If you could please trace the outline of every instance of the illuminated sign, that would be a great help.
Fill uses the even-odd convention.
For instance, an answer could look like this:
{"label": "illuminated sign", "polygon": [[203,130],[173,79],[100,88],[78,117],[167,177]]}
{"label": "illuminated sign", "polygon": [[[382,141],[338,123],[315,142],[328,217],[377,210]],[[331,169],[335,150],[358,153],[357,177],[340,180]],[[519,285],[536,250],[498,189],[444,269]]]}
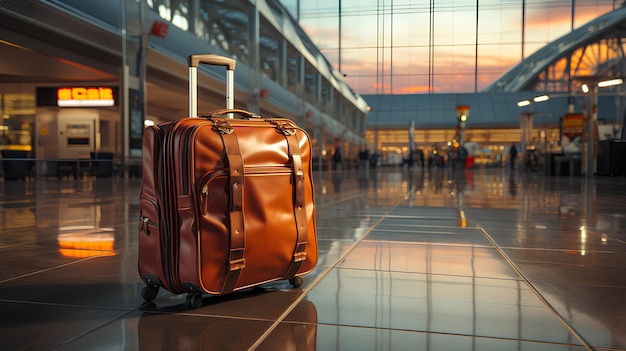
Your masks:
{"label": "illuminated sign", "polygon": [[57,106],[62,107],[97,106],[115,106],[115,101],[113,95],[113,89],[110,87],[62,87],[57,89]]}
{"label": "illuminated sign", "polygon": [[37,107],[112,107],[118,105],[118,87],[112,86],[64,86],[60,87],[36,87],[36,93]]}
{"label": "illuminated sign", "polygon": [[567,114],[563,116],[562,125],[562,135],[567,136],[570,140],[574,140],[577,137],[582,137],[583,133],[584,125],[584,118],[583,114]]}

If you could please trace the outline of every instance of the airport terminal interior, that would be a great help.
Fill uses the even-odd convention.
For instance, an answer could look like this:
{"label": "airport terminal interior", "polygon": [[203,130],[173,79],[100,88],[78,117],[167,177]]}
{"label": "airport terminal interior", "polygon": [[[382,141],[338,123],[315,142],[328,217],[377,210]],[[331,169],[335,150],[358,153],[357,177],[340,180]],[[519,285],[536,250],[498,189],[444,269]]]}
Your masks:
{"label": "airport terminal interior", "polygon": [[[558,0],[550,7],[537,0],[467,4],[459,0],[448,8],[397,5],[399,18],[410,15],[442,19],[453,12],[462,17],[475,10],[475,45],[436,38],[431,31],[428,75],[415,68],[403,78],[428,81],[428,94],[403,94],[401,68],[393,86],[389,58],[381,58],[379,91],[360,93],[354,90],[373,76],[338,70],[298,23],[333,23],[323,1],[275,0],[131,0],[88,2],[77,0],[0,1],[0,92],[2,121],[0,136],[0,350],[423,350],[626,351],[626,138],[624,128],[626,97],[623,84],[599,87],[607,78],[626,77],[625,53],[626,7],[616,1]],[[299,287],[282,280],[220,296],[204,294],[198,306],[190,306],[186,295],[160,289],[154,300],[146,301],[138,268],[143,131],[145,127],[190,116],[187,55],[199,53],[198,48],[237,59],[233,107],[293,119],[311,138],[318,262]],[[530,16],[520,29],[551,37],[512,45],[505,33],[484,32],[487,45],[479,46],[479,19],[519,14]],[[220,67],[200,67],[198,79],[199,111],[210,111],[224,107],[224,70]],[[372,1],[346,2],[346,23],[362,15],[373,16]],[[505,73],[484,63],[501,61],[505,53],[517,50],[520,44],[522,55]],[[459,74],[441,71],[449,62],[456,68],[470,46],[475,67]],[[440,86],[460,86],[461,77],[472,77],[472,92],[439,93]],[[391,19],[394,7],[382,4],[377,18]],[[335,166],[331,160],[336,149],[347,156]],[[440,60],[447,48],[459,54],[453,60]],[[537,30],[533,16],[546,21],[548,30]],[[464,26],[457,26],[453,36],[467,38]],[[299,18],[301,8],[318,16]],[[345,26],[345,39],[357,27]],[[570,19],[558,22],[566,8]],[[357,159],[367,148],[368,160]],[[486,46],[500,53],[490,57]]]}

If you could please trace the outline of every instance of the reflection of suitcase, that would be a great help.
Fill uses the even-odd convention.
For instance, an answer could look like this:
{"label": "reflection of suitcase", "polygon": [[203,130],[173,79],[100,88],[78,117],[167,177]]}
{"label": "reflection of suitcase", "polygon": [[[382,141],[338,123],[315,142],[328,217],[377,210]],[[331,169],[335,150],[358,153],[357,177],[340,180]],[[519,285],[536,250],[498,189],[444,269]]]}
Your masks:
{"label": "reflection of suitcase", "polygon": [[317,350],[317,311],[314,304],[311,301],[303,300],[290,312],[289,319],[294,321],[280,323],[255,350],[259,351],[290,350],[298,351],[305,350]]}
{"label": "reflection of suitcase", "polygon": [[[249,350],[262,336],[271,324],[255,318],[223,318],[211,316],[189,315],[184,315],[177,313],[160,313],[145,312],[141,316],[138,323],[138,334],[139,350],[143,351],[164,350]],[[282,322],[264,339],[260,343],[256,350],[266,350],[297,351],[316,350],[317,339],[317,313],[314,303],[304,300],[295,307],[289,316],[296,316],[298,322]],[[275,291],[266,294],[267,298],[255,296],[250,297],[258,307],[270,304],[276,307],[276,301],[283,301],[284,296],[278,296],[281,292]],[[239,301],[232,301],[247,310],[248,305]]]}
{"label": "reflection of suitcase", "polygon": [[[314,196],[311,166],[311,144],[307,133],[290,120],[262,118],[244,110],[225,109],[194,118],[188,118],[146,128],[143,139],[142,187],[140,197],[139,250],[139,272],[146,285],[142,296],[148,301],[154,299],[161,286],[174,293],[188,292],[187,307],[199,307],[202,293],[219,295],[273,281],[288,279],[296,286],[302,283],[301,276],[313,269],[317,261]],[[227,67],[227,108],[232,106],[234,60],[214,55],[191,55],[190,60],[190,116],[197,116],[196,83],[197,66],[200,62]],[[227,118],[235,114],[243,119]]]}

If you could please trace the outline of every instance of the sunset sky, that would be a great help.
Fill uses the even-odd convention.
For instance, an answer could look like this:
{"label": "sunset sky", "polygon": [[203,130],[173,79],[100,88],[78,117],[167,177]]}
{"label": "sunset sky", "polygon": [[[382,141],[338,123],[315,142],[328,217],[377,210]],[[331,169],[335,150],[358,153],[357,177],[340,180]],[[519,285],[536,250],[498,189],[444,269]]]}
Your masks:
{"label": "sunset sky", "polygon": [[[525,0],[525,8],[523,12],[522,0],[342,0],[280,0],[291,12],[332,65],[346,75],[347,82],[358,94],[468,93],[482,90],[516,64],[543,46],[595,18],[621,6],[623,0]],[[339,19],[339,2],[342,15],[341,26]],[[479,6],[477,23],[477,1]]]}

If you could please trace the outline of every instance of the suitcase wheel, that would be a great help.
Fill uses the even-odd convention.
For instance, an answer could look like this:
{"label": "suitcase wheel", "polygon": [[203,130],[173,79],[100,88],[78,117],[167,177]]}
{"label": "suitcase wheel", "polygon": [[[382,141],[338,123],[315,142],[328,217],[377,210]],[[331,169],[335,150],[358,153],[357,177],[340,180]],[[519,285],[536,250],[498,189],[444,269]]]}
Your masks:
{"label": "suitcase wheel", "polygon": [[149,302],[155,299],[157,295],[159,290],[159,286],[147,286],[142,289],[142,295],[143,299],[147,302]]}
{"label": "suitcase wheel", "polygon": [[186,297],[185,304],[187,308],[189,308],[193,309],[201,307],[203,302],[201,293],[188,293]]}
{"label": "suitcase wheel", "polygon": [[294,287],[299,287],[303,284],[304,280],[304,278],[300,276],[296,276],[296,277],[289,279],[289,283]]}

